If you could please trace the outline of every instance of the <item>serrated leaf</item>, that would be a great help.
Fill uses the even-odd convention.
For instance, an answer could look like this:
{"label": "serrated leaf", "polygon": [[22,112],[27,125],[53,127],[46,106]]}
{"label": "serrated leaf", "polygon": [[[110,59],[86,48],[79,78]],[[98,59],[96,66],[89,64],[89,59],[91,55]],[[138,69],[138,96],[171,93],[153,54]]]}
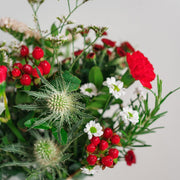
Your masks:
{"label": "serrated leaf", "polygon": [[[27,127],[30,128],[34,125],[33,124],[37,121],[37,118],[32,118],[28,120],[23,124]],[[32,128],[39,129],[51,129],[52,127],[46,122],[42,124],[34,127]]]}
{"label": "serrated leaf", "polygon": [[67,71],[65,71],[62,76],[63,76],[63,78],[66,84],[69,86],[68,91],[74,91],[78,90],[81,83],[81,80]]}

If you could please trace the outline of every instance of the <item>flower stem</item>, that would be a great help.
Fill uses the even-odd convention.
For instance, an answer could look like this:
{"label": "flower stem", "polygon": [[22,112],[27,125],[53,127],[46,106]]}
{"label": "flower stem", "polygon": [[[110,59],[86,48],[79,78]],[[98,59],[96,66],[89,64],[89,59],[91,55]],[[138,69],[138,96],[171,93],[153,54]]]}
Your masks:
{"label": "flower stem", "polygon": [[104,48],[103,52],[102,50],[102,54],[99,60],[99,67],[101,67],[103,62],[103,60],[106,54],[107,48]]}
{"label": "flower stem", "polygon": [[106,111],[108,105],[109,105],[112,95],[109,95],[108,99],[107,100],[102,113],[99,119],[100,122],[103,116],[105,111]]}
{"label": "flower stem", "polygon": [[7,125],[16,136],[18,139],[24,142],[25,142],[25,140],[23,136],[21,135],[20,131],[16,128],[11,119],[11,117],[8,106],[7,99],[5,91],[3,94],[5,109],[5,114],[7,121],[6,125],[7,123]]}

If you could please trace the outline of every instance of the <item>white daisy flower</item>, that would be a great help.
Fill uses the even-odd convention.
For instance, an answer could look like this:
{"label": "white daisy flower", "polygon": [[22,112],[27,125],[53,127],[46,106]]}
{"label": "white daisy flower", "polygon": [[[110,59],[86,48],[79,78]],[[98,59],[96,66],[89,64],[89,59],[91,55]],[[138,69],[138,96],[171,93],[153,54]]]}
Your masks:
{"label": "white daisy flower", "polygon": [[143,91],[141,87],[136,87],[134,93],[138,95],[139,95],[140,100],[145,100],[146,99],[146,95],[144,91]]}
{"label": "white daisy flower", "polygon": [[86,124],[84,131],[84,132],[88,134],[88,138],[91,139],[92,139],[93,136],[100,137],[103,133],[102,129],[103,129],[101,125],[99,123],[95,123],[97,122],[91,120],[90,122]]}
{"label": "white daisy flower", "polygon": [[87,84],[83,84],[80,88],[80,91],[81,93],[90,97],[95,96],[97,96],[97,90],[96,86],[92,83],[85,83]]}
{"label": "white daisy flower", "polygon": [[85,168],[81,168],[82,172],[82,173],[90,175],[93,175],[97,173],[100,169],[100,167],[99,166],[95,166],[93,169],[89,169],[84,167]]}
{"label": "white daisy flower", "polygon": [[123,82],[119,81],[121,80],[115,81],[117,80],[113,77],[109,78],[107,78],[106,81],[103,82],[103,85],[108,87],[109,88],[109,92],[113,94],[113,96],[117,99],[121,97],[121,96],[125,94],[125,88],[123,88]]}
{"label": "white daisy flower", "polygon": [[135,124],[139,122],[139,116],[138,112],[129,107],[126,107],[122,109],[124,110],[120,112],[120,117],[121,115],[122,119],[126,125],[128,125],[130,121],[132,124]]}

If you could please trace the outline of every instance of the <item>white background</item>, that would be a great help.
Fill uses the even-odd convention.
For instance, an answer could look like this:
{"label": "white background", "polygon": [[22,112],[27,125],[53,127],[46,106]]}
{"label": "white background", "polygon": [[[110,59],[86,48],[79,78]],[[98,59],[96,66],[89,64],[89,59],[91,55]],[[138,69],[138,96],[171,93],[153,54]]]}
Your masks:
{"label": "white background", "polygon": [[[180,0],[98,0],[94,0],[89,2],[74,13],[71,19],[74,20],[80,24],[105,26],[109,27],[108,34],[110,39],[120,42],[126,40],[132,43],[135,48],[140,50],[149,58],[150,62],[154,65],[155,71],[163,79],[164,85],[163,89],[164,95],[173,89],[180,86],[180,70],[179,72],[180,63]],[[154,134],[144,136],[143,138],[148,144],[152,144],[152,147],[148,148],[140,148],[135,150],[137,158],[137,164],[130,167],[126,166],[125,162],[121,162],[113,169],[108,169],[99,173],[93,177],[86,178],[86,180],[101,180],[118,179],[129,180],[133,179],[142,180],[180,180],[180,175],[179,171],[180,167],[180,142],[179,137],[180,119],[180,91],[168,98],[168,99],[162,107],[162,110],[168,110],[169,113],[158,121],[155,125],[160,126],[165,126],[165,128],[158,130],[158,132]],[[34,26],[32,18],[32,11],[26,0],[0,0],[0,17],[8,16],[23,22],[32,27]],[[61,16],[67,14],[66,1],[62,0],[59,2],[56,0],[45,0],[45,2],[40,9],[39,14],[41,26],[43,28],[48,29],[57,16]],[[8,36],[4,33],[0,32],[0,40],[9,40],[11,36]]]}

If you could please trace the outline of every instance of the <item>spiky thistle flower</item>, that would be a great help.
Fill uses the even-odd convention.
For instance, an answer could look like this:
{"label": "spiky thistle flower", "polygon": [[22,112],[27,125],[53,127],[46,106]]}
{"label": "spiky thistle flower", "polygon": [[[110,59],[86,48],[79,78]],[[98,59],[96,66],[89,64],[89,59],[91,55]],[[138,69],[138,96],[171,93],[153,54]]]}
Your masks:
{"label": "spiky thistle flower", "polygon": [[58,146],[51,140],[47,138],[43,139],[44,138],[37,140],[35,144],[34,145],[34,154],[37,162],[42,166],[52,166],[57,165],[60,159],[60,150]]}
{"label": "spiky thistle flower", "polygon": [[43,78],[41,79],[44,84],[44,86],[39,90],[41,91],[27,91],[27,94],[35,98],[34,104],[17,105],[16,107],[17,107],[23,110],[32,111],[39,111],[40,115],[36,120],[32,127],[38,126],[46,122],[51,125],[54,123],[59,127],[66,123],[70,125],[74,122],[81,120],[84,113],[83,112],[84,108],[82,103],[78,101],[82,98],[81,97],[80,93],[72,92],[70,85],[61,78],[57,78],[51,82],[51,83],[46,80]]}

